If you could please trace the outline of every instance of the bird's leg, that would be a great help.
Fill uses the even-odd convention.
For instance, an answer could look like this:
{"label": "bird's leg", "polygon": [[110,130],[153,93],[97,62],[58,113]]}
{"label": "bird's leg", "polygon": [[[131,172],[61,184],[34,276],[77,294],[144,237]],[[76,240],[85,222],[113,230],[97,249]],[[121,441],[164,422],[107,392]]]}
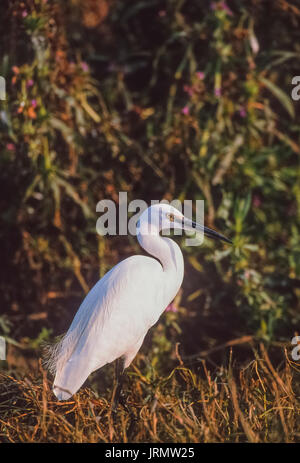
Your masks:
{"label": "bird's leg", "polygon": [[137,418],[131,408],[126,402],[126,398],[122,390],[122,387],[125,374],[124,373],[124,363],[123,359],[117,359],[116,362],[115,367],[116,383],[114,389],[112,401],[112,415],[114,420],[116,417],[116,413],[119,402],[130,416],[130,424],[128,429],[127,434],[130,439],[135,432],[135,427],[137,422]]}
{"label": "bird's leg", "polygon": [[115,368],[116,384],[114,390],[112,402],[112,412],[116,412],[119,403],[124,407],[127,412],[129,410],[128,409],[126,405],[124,395],[122,391],[122,389],[124,378],[124,363],[123,359],[120,358],[116,360]]}

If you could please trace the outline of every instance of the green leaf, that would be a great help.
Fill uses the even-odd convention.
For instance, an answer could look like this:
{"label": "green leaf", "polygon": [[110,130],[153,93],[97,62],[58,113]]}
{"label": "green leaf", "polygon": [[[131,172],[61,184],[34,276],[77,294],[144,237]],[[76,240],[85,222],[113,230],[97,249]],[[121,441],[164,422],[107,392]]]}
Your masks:
{"label": "green leaf", "polygon": [[93,212],[91,210],[87,204],[83,202],[76,191],[72,185],[61,178],[57,178],[56,181],[60,185],[65,188],[66,194],[76,202],[81,208],[86,218],[89,218],[94,216]]}
{"label": "green leaf", "polygon": [[292,101],[290,96],[289,96],[279,88],[279,87],[269,80],[262,77],[261,76],[260,80],[273,94],[278,100],[290,115],[293,119],[295,117],[295,113]]}

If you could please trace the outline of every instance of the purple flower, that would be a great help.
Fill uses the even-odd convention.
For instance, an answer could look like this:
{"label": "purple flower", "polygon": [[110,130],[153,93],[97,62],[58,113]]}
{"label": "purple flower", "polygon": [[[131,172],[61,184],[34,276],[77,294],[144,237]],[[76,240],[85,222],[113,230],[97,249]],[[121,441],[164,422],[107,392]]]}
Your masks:
{"label": "purple flower", "polygon": [[186,115],[190,114],[189,113],[189,107],[188,106],[184,106],[186,107],[182,108],[181,112]]}
{"label": "purple flower", "polygon": [[166,311],[167,312],[171,312],[175,313],[178,312],[178,309],[173,302],[167,306]]}
{"label": "purple flower", "polygon": [[33,79],[29,79],[26,84],[26,87],[29,88],[33,86],[34,84],[34,83]]}
{"label": "purple flower", "polygon": [[245,118],[247,116],[247,112],[246,112],[245,108],[241,107],[239,111],[239,115],[243,118]]}
{"label": "purple flower", "polygon": [[216,89],[215,87],[214,93],[216,97],[220,97],[222,92],[221,93],[221,88],[217,87]]}
{"label": "purple flower", "polygon": [[203,80],[205,76],[204,72],[200,71],[199,71],[195,73],[197,74],[195,75],[199,78],[197,79]]}
{"label": "purple flower", "polygon": [[37,105],[37,102],[34,98],[32,101],[31,99],[31,104],[34,109]]}

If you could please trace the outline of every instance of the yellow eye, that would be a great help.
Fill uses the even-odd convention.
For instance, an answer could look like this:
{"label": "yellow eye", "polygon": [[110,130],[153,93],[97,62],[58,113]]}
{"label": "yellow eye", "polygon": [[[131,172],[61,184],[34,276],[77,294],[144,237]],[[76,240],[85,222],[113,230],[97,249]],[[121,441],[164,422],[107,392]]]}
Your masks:
{"label": "yellow eye", "polygon": [[172,222],[174,222],[175,218],[173,214],[167,214],[168,219]]}

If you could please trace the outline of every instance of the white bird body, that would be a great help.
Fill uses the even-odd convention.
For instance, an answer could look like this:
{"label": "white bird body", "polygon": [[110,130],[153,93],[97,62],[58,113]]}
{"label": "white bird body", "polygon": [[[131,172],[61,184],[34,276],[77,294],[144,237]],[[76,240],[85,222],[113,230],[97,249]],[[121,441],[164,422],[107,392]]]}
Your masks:
{"label": "white bird body", "polygon": [[[179,247],[173,240],[159,235],[160,231],[170,225],[169,217],[176,214],[177,225],[182,224],[183,216],[179,211],[168,205],[160,204],[150,208],[141,215],[138,239],[142,247],[156,258],[139,255],[130,257],[122,261],[114,267],[98,281],[87,295],[79,308],[67,333],[51,352],[50,359],[48,363],[50,370],[55,371],[53,390],[59,400],[66,400],[77,391],[92,372],[121,357],[124,357],[124,368],[128,367],[136,355],[148,330],[153,326],[176,295],[182,283],[184,271],[183,255]],[[150,224],[147,213],[150,209],[152,215]]]}
{"label": "white bird body", "polygon": [[128,367],[140,348],[145,336],[148,331],[157,321],[163,312],[176,295],[182,283],[184,268],[183,256],[179,247],[172,239],[159,237],[159,230],[152,229],[152,234],[143,234],[143,225],[138,238],[142,246],[154,255],[164,251],[160,262],[154,258],[140,255],[127,258],[115,266],[98,281],[87,295],[79,308],[67,333],[57,347],[55,358],[55,368],[56,372],[53,390],[59,400],[66,400],[77,391],[89,375],[94,371],[122,356],[124,360],[124,368]]}

